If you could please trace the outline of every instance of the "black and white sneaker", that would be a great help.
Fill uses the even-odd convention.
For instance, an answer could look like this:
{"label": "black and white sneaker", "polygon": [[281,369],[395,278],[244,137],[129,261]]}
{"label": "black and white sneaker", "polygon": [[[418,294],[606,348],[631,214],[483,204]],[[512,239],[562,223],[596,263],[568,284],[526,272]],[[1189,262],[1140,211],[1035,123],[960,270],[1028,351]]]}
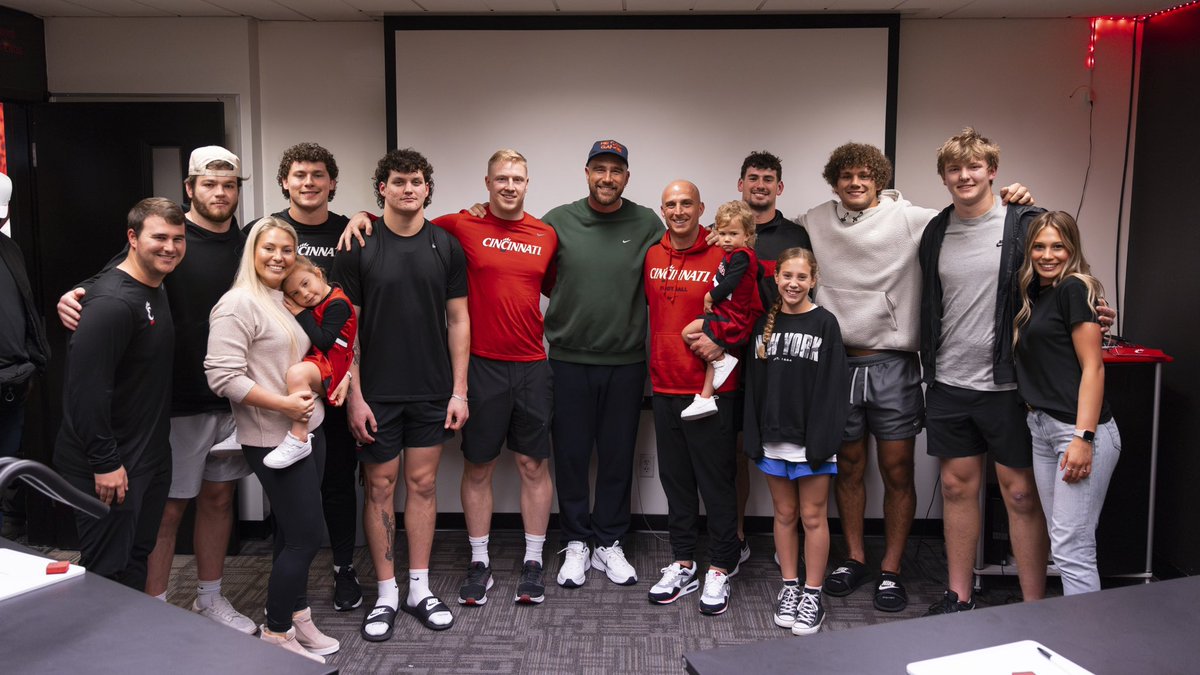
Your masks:
{"label": "black and white sneaker", "polygon": [[796,583],[785,583],[777,596],[777,604],[774,621],[777,626],[788,629],[792,628],[796,621],[802,592],[800,586]]}
{"label": "black and white sneaker", "polygon": [[466,578],[460,589],[458,601],[461,605],[472,606],[486,605],[487,599],[486,592],[493,586],[494,582],[490,565],[486,565],[480,561],[474,561],[469,564]]}
{"label": "black and white sneaker", "polygon": [[735,577],[740,571],[740,566],[749,559],[751,552],[748,543],[744,538],[739,541],[739,550],[738,561],[728,573],[728,577]]}
{"label": "black and white sneaker", "polygon": [[334,578],[334,609],[340,612],[349,611],[362,605],[363,597],[361,588],[354,569],[352,565],[346,565],[335,571]]}
{"label": "black and white sneaker", "polygon": [[809,635],[819,632],[825,616],[825,611],[822,605],[820,591],[812,592],[805,590],[801,595],[795,620],[791,628],[792,634],[798,636]]}
{"label": "black and white sneaker", "polygon": [[960,601],[958,596],[953,590],[946,590],[942,598],[930,606],[925,616],[930,616],[974,610],[976,606],[973,598],[965,602]]}
{"label": "black and white sneaker", "polygon": [[713,616],[723,614],[729,607],[730,587],[728,575],[710,568],[706,574],[703,590],[700,600],[700,610],[702,614]]}
{"label": "black and white sneaker", "polygon": [[676,600],[699,589],[700,583],[695,574],[695,562],[693,561],[691,567],[684,567],[676,561],[661,570],[663,576],[650,590],[648,594],[649,603],[664,605],[672,603]]}
{"label": "black and white sneaker", "polygon": [[522,570],[514,601],[519,604],[541,604],[545,599],[545,587],[543,566],[535,561],[525,561]]}

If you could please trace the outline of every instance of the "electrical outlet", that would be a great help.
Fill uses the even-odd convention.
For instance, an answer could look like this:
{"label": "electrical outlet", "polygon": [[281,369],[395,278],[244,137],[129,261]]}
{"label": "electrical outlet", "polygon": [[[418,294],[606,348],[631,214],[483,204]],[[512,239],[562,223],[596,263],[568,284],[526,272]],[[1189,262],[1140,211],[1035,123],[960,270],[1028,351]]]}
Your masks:
{"label": "electrical outlet", "polygon": [[640,477],[645,478],[653,478],[655,474],[654,456],[650,454],[641,454],[638,458],[638,469]]}

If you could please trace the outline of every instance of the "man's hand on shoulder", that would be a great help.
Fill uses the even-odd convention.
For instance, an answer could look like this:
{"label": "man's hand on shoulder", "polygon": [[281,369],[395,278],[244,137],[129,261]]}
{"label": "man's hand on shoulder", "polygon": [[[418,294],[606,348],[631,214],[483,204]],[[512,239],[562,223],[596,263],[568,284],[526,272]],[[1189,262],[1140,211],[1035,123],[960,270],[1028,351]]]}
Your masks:
{"label": "man's hand on shoulder", "polygon": [[84,296],[86,292],[83,288],[74,288],[61,296],[57,305],[57,311],[60,321],[65,328],[70,331],[76,330],[81,316],[82,309],[81,300]]}
{"label": "man's hand on shoulder", "polygon": [[1015,204],[1025,206],[1030,206],[1034,205],[1035,201],[1033,197],[1026,187],[1019,183],[1015,183],[1000,189],[1000,195],[1002,204]]}
{"label": "man's hand on shoulder", "polygon": [[365,246],[365,241],[364,234],[367,238],[373,234],[373,224],[370,214],[364,211],[359,211],[351,217],[338,241],[337,250],[342,250],[347,251],[351,250],[353,238],[357,240],[360,246]]}

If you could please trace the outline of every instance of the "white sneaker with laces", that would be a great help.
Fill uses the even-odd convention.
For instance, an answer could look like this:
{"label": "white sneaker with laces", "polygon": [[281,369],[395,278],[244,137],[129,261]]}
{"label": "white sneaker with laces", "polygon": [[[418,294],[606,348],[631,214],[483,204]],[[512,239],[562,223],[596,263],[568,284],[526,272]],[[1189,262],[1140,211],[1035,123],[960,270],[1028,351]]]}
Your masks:
{"label": "white sneaker with laces", "polygon": [[589,559],[590,549],[581,541],[571,541],[559,553],[565,553],[564,559],[557,576],[557,581],[560,586],[567,588],[579,588],[586,582],[586,572],[591,566]]}
{"label": "white sneaker with laces", "polygon": [[597,546],[591,557],[591,565],[597,569],[605,572],[607,576],[613,583],[624,586],[632,585],[637,583],[637,577],[636,570],[627,560],[619,541],[615,541],[610,547]]}
{"label": "white sneaker with laces", "polygon": [[703,590],[700,600],[700,612],[706,615],[715,616],[723,613],[728,609],[730,592],[729,579],[727,575],[716,570],[710,568],[706,574]]}
{"label": "white sneaker with laces", "polygon": [[224,596],[219,594],[214,596],[209,606],[204,608],[200,607],[198,598],[193,602],[191,610],[219,624],[224,625],[247,635],[253,635],[257,629],[256,624],[247,617],[236,610]]}
{"label": "white sneaker with laces", "polygon": [[798,584],[784,584],[777,596],[777,606],[774,619],[776,625],[782,628],[792,628],[796,621],[802,591]]}
{"label": "white sneaker with laces", "polygon": [[697,393],[692,404],[691,404],[681,412],[681,418],[686,421],[704,418],[716,414],[718,410],[716,402],[717,396],[705,398]]}
{"label": "white sneaker with laces", "polygon": [[648,597],[651,603],[663,605],[672,603],[681,597],[697,590],[701,584],[695,573],[696,564],[693,560],[691,567],[684,567],[676,561],[661,570],[663,577],[649,590]]}
{"label": "white sneaker with laces", "polygon": [[730,354],[726,353],[722,359],[711,362],[714,371],[713,384],[713,389],[719,389],[726,381],[733,371],[739,361],[737,358]]}
{"label": "white sneaker with laces", "polygon": [[825,617],[825,611],[822,605],[819,592],[812,593],[805,591],[801,595],[796,617],[791,629],[793,635],[801,636],[813,634],[819,631]]}
{"label": "white sneaker with laces", "polygon": [[288,432],[283,442],[264,457],[263,462],[265,467],[278,470],[288,467],[311,454],[313,433],[308,434],[306,440],[302,441]]}

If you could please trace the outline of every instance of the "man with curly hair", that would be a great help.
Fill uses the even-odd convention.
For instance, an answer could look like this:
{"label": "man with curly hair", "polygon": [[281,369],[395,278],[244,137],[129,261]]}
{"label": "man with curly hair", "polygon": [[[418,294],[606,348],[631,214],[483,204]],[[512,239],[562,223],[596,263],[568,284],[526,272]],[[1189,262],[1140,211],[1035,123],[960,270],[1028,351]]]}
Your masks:
{"label": "man with curly hair", "polygon": [[[915,515],[914,442],[924,425],[925,410],[918,353],[921,277],[916,255],[923,230],[937,212],[911,204],[896,190],[886,189],[892,179],[892,163],[878,147],[860,143],[847,143],[833,150],[822,174],[838,198],[818,205],[797,219],[807,230],[822,267],[820,303],[838,318],[848,356],[852,408],[837,459],[840,471],[835,485],[838,510],[848,547],[847,557],[825,578],[824,591],[831,596],[847,596],[869,578],[863,536],[866,495],[863,480],[867,462],[867,433],[875,436],[878,464],[884,487],[885,550],[872,604],[880,611],[899,612],[907,606],[907,593],[899,577],[904,548]],[[1018,183],[1000,192],[1032,202]]]}
{"label": "man with curly hair", "polygon": [[[363,622],[361,635],[370,642],[390,639],[397,610],[402,609],[434,631],[451,627],[454,618],[447,606],[430,591],[428,576],[436,516],[436,477],[443,444],[467,421],[467,370],[470,342],[465,254],[455,237],[424,218],[433,193],[432,167],[424,156],[412,149],[391,150],[377,164],[374,183],[384,226],[372,237],[336,257],[333,274],[355,306],[360,321],[347,408],[351,432],[359,444],[357,459],[363,463],[368,491],[363,522],[378,582],[378,600]],[[409,559],[408,599],[401,601],[394,568],[395,509],[393,499],[403,450],[406,493],[404,513]]]}

